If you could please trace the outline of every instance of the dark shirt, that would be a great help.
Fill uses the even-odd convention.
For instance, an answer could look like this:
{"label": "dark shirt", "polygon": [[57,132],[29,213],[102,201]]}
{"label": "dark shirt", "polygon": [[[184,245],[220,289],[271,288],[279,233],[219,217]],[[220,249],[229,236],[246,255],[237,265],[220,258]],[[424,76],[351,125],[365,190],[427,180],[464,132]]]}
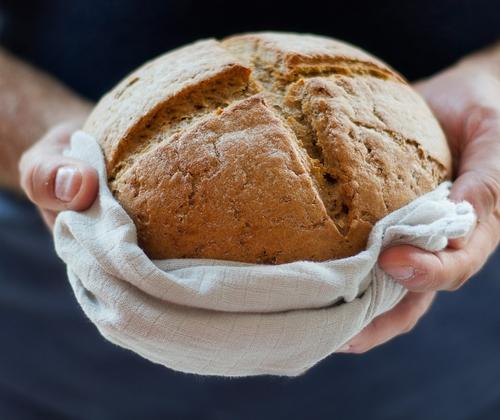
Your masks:
{"label": "dark shirt", "polygon": [[[64,267],[54,254],[52,242],[35,209],[26,202],[0,191],[0,420],[50,419],[128,420],[142,419],[277,420],[328,419],[439,420],[500,419],[500,313],[497,302],[500,291],[500,253],[495,253],[481,274],[456,293],[441,295],[414,331],[362,356],[333,354],[300,378],[261,377],[233,379],[199,377],[177,373],[143,359],[104,340],[78,307],[65,275]],[[411,79],[427,76],[447,66],[464,55],[495,41],[500,37],[499,0],[339,1],[312,2],[295,7],[292,2],[255,0],[250,2],[132,0],[0,0],[1,44],[55,76],[88,98],[97,99],[123,76],[144,61],[170,49],[202,37],[219,37],[238,32],[260,30],[304,31],[333,36],[355,43],[382,58]]]}

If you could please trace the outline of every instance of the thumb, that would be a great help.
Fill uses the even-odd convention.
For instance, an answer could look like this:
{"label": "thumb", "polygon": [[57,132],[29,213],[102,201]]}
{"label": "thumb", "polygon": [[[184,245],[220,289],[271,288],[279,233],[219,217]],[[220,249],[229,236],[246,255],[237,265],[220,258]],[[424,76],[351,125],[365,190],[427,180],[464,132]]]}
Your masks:
{"label": "thumb", "polygon": [[[477,219],[477,223],[488,221],[491,215],[496,214],[499,218],[499,202],[500,182],[493,174],[488,171],[480,171],[472,170],[462,173],[454,182],[450,194],[450,199],[457,202],[466,201],[472,205],[476,213]],[[476,229],[472,229],[465,237],[453,239],[449,240],[448,247],[455,249],[459,249],[464,247],[470,240]]]}
{"label": "thumb", "polygon": [[69,209],[74,210],[83,210],[89,207],[94,200],[97,192],[98,179],[94,169],[79,161],[59,156],[51,157],[40,156],[36,161],[32,159],[25,166],[21,174],[21,184],[27,195],[38,207],[45,210],[60,211]]}
{"label": "thumb", "polygon": [[43,210],[57,211],[68,210],[84,210],[90,206],[95,199],[98,189],[98,177],[94,168],[79,160],[63,156],[62,152],[69,139],[69,134],[66,130],[56,129],[48,133],[41,141],[26,152],[21,158],[20,165],[21,185],[29,199]]}
{"label": "thumb", "polygon": [[500,190],[500,180],[494,174],[487,171],[473,170],[462,173],[455,181],[449,197],[456,202],[465,200],[472,204],[476,212],[479,221],[487,219],[495,210],[498,206]]}
{"label": "thumb", "polygon": [[[454,182],[450,194],[450,199],[459,202],[464,200],[470,202],[476,212],[478,223],[488,221],[492,215],[499,218],[500,200],[500,168],[498,161],[500,154],[500,117],[498,111],[487,108],[480,108],[473,111],[465,118],[464,129],[464,138],[458,171],[458,176]],[[462,248],[469,241],[471,234],[467,238],[451,240],[449,244],[451,248]]]}
{"label": "thumb", "polygon": [[465,139],[461,155],[458,176],[453,185],[450,195],[451,199],[457,201],[467,200],[471,203],[476,211],[479,221],[488,219],[499,207],[500,199],[500,168],[498,161],[500,154],[500,113],[481,109],[477,112],[472,112],[466,120],[465,127]]}

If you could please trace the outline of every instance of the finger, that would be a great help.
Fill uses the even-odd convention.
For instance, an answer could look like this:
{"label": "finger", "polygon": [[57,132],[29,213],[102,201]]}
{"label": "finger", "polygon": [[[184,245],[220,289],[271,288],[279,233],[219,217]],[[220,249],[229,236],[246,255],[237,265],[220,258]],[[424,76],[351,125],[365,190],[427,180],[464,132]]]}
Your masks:
{"label": "finger", "polygon": [[95,199],[98,187],[98,178],[95,169],[81,161],[63,156],[63,150],[67,147],[71,134],[76,129],[75,122],[70,122],[59,125],[51,130],[34,146],[23,155],[20,162],[21,185],[29,198],[37,205],[44,210],[59,211],[67,209],[78,210],[83,210],[89,207]]}
{"label": "finger", "polygon": [[418,248],[407,245],[398,246],[386,249],[380,256],[378,261],[380,268],[388,274],[396,281],[404,285],[407,289],[418,292],[444,290],[456,290],[480,269],[492,251],[496,248],[499,238],[494,232],[499,230],[499,226],[491,226],[496,223],[492,217],[488,223],[480,223],[465,246],[459,249],[448,248],[442,251],[431,253]]}
{"label": "finger", "polygon": [[84,210],[90,206],[96,197],[98,186],[98,178],[95,169],[78,160],[47,152],[46,154],[39,154],[33,153],[22,159],[21,168],[21,185],[27,195],[36,205],[45,210],[59,211],[68,209],[75,210]]}
{"label": "finger", "polygon": [[465,247],[470,240],[474,232],[475,227],[469,231],[466,236],[458,238],[450,239],[449,239],[448,243],[448,247],[454,249],[459,249]]}
{"label": "finger", "polygon": [[470,112],[464,124],[464,147],[461,154],[458,176],[453,185],[450,194],[450,199],[457,201],[466,200],[471,203],[476,211],[479,220],[485,220],[500,208],[500,168],[498,161],[500,154],[500,112],[486,108],[479,108]]}
{"label": "finger", "polygon": [[393,309],[377,317],[356,336],[340,349],[339,352],[362,353],[382,344],[399,335],[409,332],[416,324],[429,308],[435,296],[435,292],[421,293],[417,293],[409,292],[400,303],[396,305]]}
{"label": "finger", "polygon": [[457,202],[465,200],[472,204],[480,221],[485,220],[494,213],[499,206],[500,198],[500,182],[492,175],[486,172],[481,173],[475,170],[463,173],[457,178],[452,187],[450,194],[450,199]]}

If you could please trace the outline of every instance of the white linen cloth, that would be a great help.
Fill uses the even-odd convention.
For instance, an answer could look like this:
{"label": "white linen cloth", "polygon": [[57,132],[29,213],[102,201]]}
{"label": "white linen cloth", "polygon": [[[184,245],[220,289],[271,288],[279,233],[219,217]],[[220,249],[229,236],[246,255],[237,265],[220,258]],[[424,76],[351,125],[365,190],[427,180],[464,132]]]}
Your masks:
{"label": "white linen cloth", "polygon": [[105,338],[146,358],[175,370],[206,375],[241,376],[265,374],[294,376],[303,372],[333,352],[359,332],[376,316],[391,309],[405,294],[405,289],[380,270],[375,262],[382,248],[397,243],[411,244],[430,251],[443,250],[448,239],[464,236],[475,225],[475,216],[471,205],[465,202],[456,204],[447,199],[450,184],[446,183],[381,220],[374,226],[366,250],[350,258],[320,262],[301,261],[273,266],[213,260],[191,259],[150,260],[137,245],[135,225],[107,188],[105,168],[102,152],[96,141],[84,133],[78,132],[73,135],[68,155],[84,160],[99,171],[100,187],[98,198],[90,209],[84,212],[64,211],[58,215],[55,226],[55,243],[57,252],[67,265],[68,277],[77,299],[83,310]]}

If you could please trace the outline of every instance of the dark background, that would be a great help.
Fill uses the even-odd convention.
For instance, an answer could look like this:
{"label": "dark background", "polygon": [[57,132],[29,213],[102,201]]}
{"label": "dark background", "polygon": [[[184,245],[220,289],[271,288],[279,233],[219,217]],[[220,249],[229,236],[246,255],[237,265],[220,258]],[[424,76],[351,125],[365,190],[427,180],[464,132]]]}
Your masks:
{"label": "dark background", "polygon": [[[364,355],[333,355],[299,378],[262,377],[235,379],[200,377],[172,372],[106,342],[79,309],[66,278],[65,269],[52,250],[52,240],[31,204],[0,191],[0,420],[40,419],[229,419],[313,419],[456,420],[467,419],[496,420],[500,418],[500,278],[500,252],[495,253],[484,270],[457,293],[442,293],[414,331]],[[365,1],[348,2],[330,1],[291,2],[263,0],[249,2],[195,1],[0,0],[0,44],[61,80],[86,97],[96,99],[131,70],[156,55],[199,38],[223,36],[238,32],[261,30],[289,30],[334,36],[352,42],[383,58],[410,79],[429,76],[468,53],[500,39],[500,1],[475,0]]]}
{"label": "dark background", "polygon": [[97,99],[127,73],[145,61],[168,50],[200,38],[225,36],[245,31],[278,30],[316,33],[336,37],[357,45],[382,58],[410,79],[427,76],[450,64],[464,55],[500,39],[500,2],[496,0],[441,0],[315,1],[303,2],[260,0],[231,2],[219,0],[204,1],[126,0],[0,0],[5,22],[0,41],[4,45],[62,80],[82,94]]}

